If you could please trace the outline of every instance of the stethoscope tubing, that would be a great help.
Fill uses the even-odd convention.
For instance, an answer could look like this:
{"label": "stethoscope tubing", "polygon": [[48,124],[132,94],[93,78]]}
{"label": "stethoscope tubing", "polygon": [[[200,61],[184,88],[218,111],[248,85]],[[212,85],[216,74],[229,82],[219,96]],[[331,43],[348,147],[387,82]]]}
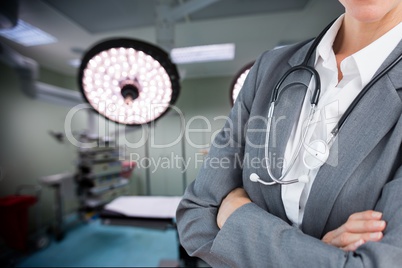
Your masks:
{"label": "stethoscope tubing", "polygon": [[[292,158],[280,178],[276,178],[276,177],[272,172],[271,166],[269,160],[269,148],[270,132],[275,103],[272,101],[268,114],[268,122],[266,134],[265,151],[264,149],[266,168],[269,175],[273,181],[264,183],[266,185],[273,185],[278,183],[286,185],[298,182],[298,179],[291,180],[287,181],[283,181],[284,177],[286,177],[289,172],[294,165],[297,158],[301,150],[303,144],[302,143],[305,139],[307,135],[308,131],[308,126],[303,133],[302,138],[297,147],[296,151],[297,152],[293,154]],[[310,125],[315,112],[315,104],[312,104],[312,108],[309,113],[308,117],[307,126]]]}

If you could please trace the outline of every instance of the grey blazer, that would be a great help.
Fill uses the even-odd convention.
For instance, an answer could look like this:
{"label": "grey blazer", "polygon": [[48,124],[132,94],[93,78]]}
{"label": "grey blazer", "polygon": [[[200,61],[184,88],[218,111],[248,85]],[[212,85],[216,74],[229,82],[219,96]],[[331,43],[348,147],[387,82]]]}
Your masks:
{"label": "grey blazer", "polygon": [[[291,67],[302,62],[311,42],[266,52],[256,61],[230,114],[230,118],[211,146],[210,152],[196,179],[187,189],[177,211],[177,222],[180,241],[190,255],[199,257],[214,267],[402,267],[402,167],[401,143],[402,139],[402,63],[398,64],[375,84],[361,100],[342,127],[330,152],[330,159],[320,168],[313,185],[306,206],[301,229],[292,226],[286,216],[281,197],[281,185],[267,186],[249,181],[250,173],[256,173],[265,180],[270,180],[264,165],[250,164],[250,159],[264,159],[266,119],[272,89],[283,73]],[[327,232],[335,229],[345,223],[351,214],[371,209],[381,211],[387,224],[383,239],[379,242],[367,242],[354,252],[346,252],[319,241]],[[296,73],[287,83],[293,87],[283,92],[275,113],[283,116],[275,122],[274,137],[269,144],[272,159],[281,159],[293,125],[298,118],[305,93],[305,85],[309,83],[310,75]],[[253,202],[238,208],[229,218],[220,231],[216,224],[216,215],[222,199],[235,187],[244,187]],[[383,64],[380,71],[402,53],[401,42]],[[274,173],[280,174],[282,168],[274,163]],[[219,166],[216,159],[225,159],[225,166]]]}

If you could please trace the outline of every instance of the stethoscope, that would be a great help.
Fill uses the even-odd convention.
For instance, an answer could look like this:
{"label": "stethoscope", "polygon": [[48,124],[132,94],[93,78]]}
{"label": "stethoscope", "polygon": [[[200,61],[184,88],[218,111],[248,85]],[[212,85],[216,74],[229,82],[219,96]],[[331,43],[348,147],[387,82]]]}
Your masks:
{"label": "stethoscope", "polygon": [[[288,180],[283,180],[287,175],[294,165],[303,145],[305,139],[309,130],[309,127],[313,119],[320,96],[321,88],[321,83],[319,74],[313,67],[308,65],[308,62],[322,39],[334,22],[334,21],[324,29],[314,41],[307,53],[302,63],[291,68],[281,77],[274,88],[271,96],[270,105],[267,116],[268,118],[265,141],[265,159],[266,169],[272,181],[263,181],[256,173],[252,173],[249,178],[253,182],[258,182],[267,186],[278,184],[283,185],[287,185],[299,182],[308,183],[309,179],[308,175],[303,175],[296,179]],[[302,134],[302,138],[296,148],[296,150],[283,173],[278,179],[273,173],[269,161],[269,148],[270,132],[276,103],[278,102],[282,84],[290,75],[297,71],[306,71],[310,73],[315,82],[315,86],[310,101],[310,110],[307,119],[307,126]],[[341,128],[355,107],[372,86],[398,63],[402,60],[402,54],[390,64],[381,72],[374,77],[361,91],[346,110],[336,125],[332,130],[328,141],[320,140],[314,140],[304,147],[306,149],[303,155],[303,164],[310,170],[316,169],[320,167],[328,160],[330,148]]]}

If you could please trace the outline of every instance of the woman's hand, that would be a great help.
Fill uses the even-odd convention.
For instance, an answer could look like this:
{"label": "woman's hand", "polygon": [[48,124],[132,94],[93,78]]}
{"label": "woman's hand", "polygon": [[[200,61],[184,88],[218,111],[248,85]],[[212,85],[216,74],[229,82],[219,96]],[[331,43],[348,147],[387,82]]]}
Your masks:
{"label": "woman's hand", "polygon": [[232,191],[224,198],[218,211],[217,220],[217,224],[219,228],[221,228],[229,217],[235,210],[243,205],[251,202],[247,194],[243,188],[237,188]]}
{"label": "woman's hand", "polygon": [[383,213],[370,210],[367,211],[355,213],[350,216],[345,224],[334,230],[327,233],[321,240],[326,243],[337,247],[345,251],[354,251],[363,244],[368,241],[377,241],[381,240],[383,236],[383,232],[386,226],[385,221],[381,220]]}

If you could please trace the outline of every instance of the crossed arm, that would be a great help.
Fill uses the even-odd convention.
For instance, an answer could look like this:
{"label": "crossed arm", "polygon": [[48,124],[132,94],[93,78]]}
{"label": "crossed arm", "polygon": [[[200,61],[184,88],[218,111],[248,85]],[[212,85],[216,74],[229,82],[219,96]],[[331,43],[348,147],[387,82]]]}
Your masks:
{"label": "crossed arm", "polygon": [[401,220],[402,214],[400,192],[402,188],[402,168],[400,167],[394,179],[384,186],[382,196],[375,207],[375,211],[368,211],[352,214],[342,226],[326,234],[321,241],[304,233],[263,209],[249,200],[247,194],[237,186],[229,185],[233,190],[221,200],[216,196],[221,194],[222,189],[217,187],[210,179],[207,183],[201,180],[190,185],[178,210],[177,217],[178,228],[181,243],[190,255],[200,257],[214,267],[354,267],[399,267],[402,263],[402,241],[401,237],[402,229]]}
{"label": "crossed arm", "polygon": [[[354,251],[363,244],[369,241],[375,242],[380,241],[383,236],[383,232],[386,226],[386,222],[382,218],[382,213],[375,211],[369,210],[367,211],[355,213],[350,216],[345,224],[334,230],[327,233],[322,239],[322,241],[329,245],[337,247],[345,251]],[[235,210],[246,204],[252,202],[243,188],[236,188],[227,195],[223,200],[217,214],[217,226],[221,229],[226,221]]]}

